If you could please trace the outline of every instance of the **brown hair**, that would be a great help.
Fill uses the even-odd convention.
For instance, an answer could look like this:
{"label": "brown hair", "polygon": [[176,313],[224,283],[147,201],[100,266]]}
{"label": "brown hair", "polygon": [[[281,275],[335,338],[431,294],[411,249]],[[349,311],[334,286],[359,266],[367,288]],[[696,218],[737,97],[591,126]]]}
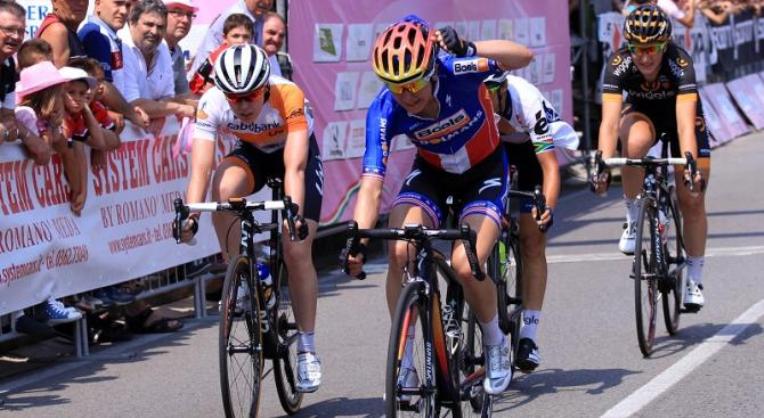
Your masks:
{"label": "brown hair", "polygon": [[61,120],[53,120],[54,117],[59,117],[63,114],[62,109],[57,109],[56,105],[63,106],[63,84],[59,84],[44,89],[40,91],[24,96],[20,105],[29,107],[33,109],[39,118],[47,122],[51,125],[57,125],[61,123]]}
{"label": "brown hair", "polygon": [[96,59],[88,57],[76,57],[69,60],[67,65],[72,67],[79,68],[87,72],[90,76],[94,77],[98,74],[97,71],[102,70],[102,66]]}
{"label": "brown hair", "polygon": [[[18,65],[20,70],[28,67],[42,61],[52,61],[53,58],[52,49],[49,43],[42,39],[37,38],[35,39],[28,40],[22,43],[18,50],[17,57]],[[45,59],[39,59],[41,55]]]}
{"label": "brown hair", "polygon": [[235,13],[228,16],[224,22],[223,31],[224,36],[228,34],[232,29],[239,27],[245,27],[245,29],[249,30],[252,35],[254,35],[254,24],[251,19],[247,16],[239,13]]}
{"label": "brown hair", "polygon": [[19,18],[24,19],[26,16],[26,12],[25,8],[18,4],[14,1],[10,0],[0,0],[0,12],[6,12],[14,15]]}

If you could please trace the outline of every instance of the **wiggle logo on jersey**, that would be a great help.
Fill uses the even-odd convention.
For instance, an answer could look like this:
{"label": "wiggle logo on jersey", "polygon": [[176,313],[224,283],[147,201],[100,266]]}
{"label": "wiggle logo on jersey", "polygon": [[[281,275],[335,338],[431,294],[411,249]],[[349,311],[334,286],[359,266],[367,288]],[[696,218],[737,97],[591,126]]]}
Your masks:
{"label": "wiggle logo on jersey", "polygon": [[[620,77],[630,66],[632,62],[632,58],[630,56],[625,58],[621,63],[621,61],[613,71],[613,74],[618,77]],[[617,61],[614,57],[613,62]]]}
{"label": "wiggle logo on jersey", "polygon": [[668,63],[671,70],[675,77],[680,78],[684,77],[684,71],[680,65],[675,61],[672,59],[668,59]]}
{"label": "wiggle logo on jersey", "polygon": [[456,113],[425,128],[414,132],[414,135],[417,141],[426,143],[435,144],[442,142],[443,138],[449,134],[457,131],[469,123],[470,119],[465,110],[461,109]]}
{"label": "wiggle logo on jersey", "polygon": [[472,59],[474,60],[460,61],[455,61],[453,65],[453,70],[454,74],[458,75],[462,74],[487,71],[489,64],[487,59],[483,58]]}

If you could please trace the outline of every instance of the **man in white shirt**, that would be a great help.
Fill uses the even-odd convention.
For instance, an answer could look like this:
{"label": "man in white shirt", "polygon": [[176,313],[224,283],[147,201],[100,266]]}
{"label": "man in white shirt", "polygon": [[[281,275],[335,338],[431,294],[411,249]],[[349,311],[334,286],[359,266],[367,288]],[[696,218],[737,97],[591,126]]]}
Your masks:
{"label": "man in white shirt", "polygon": [[273,5],[273,0],[238,0],[235,4],[225,11],[214,20],[196,52],[190,72],[192,74],[196,73],[197,69],[204,63],[209,54],[223,43],[223,28],[226,18],[232,14],[239,13],[246,15],[254,22],[254,29],[252,43],[259,45],[262,43],[263,20],[263,15],[269,11]]}
{"label": "man in white shirt", "polygon": [[130,32],[131,36],[124,40],[125,76],[125,98],[132,104],[141,108],[152,118],[164,117],[172,114],[188,117],[193,117],[195,110],[193,106],[175,101],[174,80],[171,57],[167,48],[159,48],[166,30],[167,10],[166,6],[159,0],[141,0],[132,5],[129,18]]}

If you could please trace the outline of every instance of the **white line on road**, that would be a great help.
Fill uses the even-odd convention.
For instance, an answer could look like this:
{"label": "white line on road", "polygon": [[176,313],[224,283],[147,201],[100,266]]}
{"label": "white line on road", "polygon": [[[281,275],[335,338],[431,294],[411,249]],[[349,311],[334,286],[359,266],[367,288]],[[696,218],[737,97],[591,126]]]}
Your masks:
{"label": "white line on road", "polygon": [[727,345],[730,341],[743,332],[751,325],[755,324],[764,313],[764,299],[762,299],[710,338],[706,340],[680,360],[606,412],[601,416],[606,418],[617,417],[627,417],[636,413],[674,385]]}
{"label": "white line on road", "polygon": [[[596,261],[613,261],[628,260],[632,258],[631,256],[626,256],[620,253],[611,252],[613,253],[604,253],[569,255],[547,255],[547,264],[560,263],[570,263]],[[764,246],[747,246],[745,247],[727,247],[711,248],[707,249],[705,257],[751,256],[750,255],[764,254]]]}

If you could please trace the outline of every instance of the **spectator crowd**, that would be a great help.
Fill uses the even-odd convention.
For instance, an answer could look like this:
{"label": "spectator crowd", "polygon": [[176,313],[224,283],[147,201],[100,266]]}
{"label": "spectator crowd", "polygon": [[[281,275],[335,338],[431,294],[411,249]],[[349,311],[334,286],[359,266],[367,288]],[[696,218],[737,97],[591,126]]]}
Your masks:
{"label": "spectator crowd", "polygon": [[762,16],[764,12],[764,0],[613,0],[614,7],[626,14],[640,4],[651,3],[657,4],[668,15],[687,27],[692,27],[694,22],[695,12],[696,10],[702,14],[712,23],[718,25],[724,24],[730,15],[737,15],[749,11],[758,16]]}
{"label": "spectator crowd", "polygon": [[[69,203],[72,212],[78,217],[86,204],[89,174],[105,168],[108,154],[121,146],[120,137],[128,120],[138,129],[148,129],[154,121],[164,118],[194,119],[199,98],[212,84],[212,70],[216,57],[228,46],[250,42],[262,46],[271,59],[273,73],[291,78],[292,68],[290,58],[281,51],[286,34],[285,19],[274,12],[274,0],[237,0],[212,23],[195,55],[188,62],[179,44],[188,35],[198,11],[206,3],[198,0],[141,0],[95,0],[92,14],[88,15],[88,0],[51,0],[52,12],[45,17],[33,39],[26,40],[26,9],[13,0],[0,0],[0,154],[5,143],[19,142],[35,164],[47,165],[57,153],[69,191]],[[134,291],[125,285],[103,288],[80,300],[77,310],[51,297],[41,306],[49,323],[56,324],[80,319],[82,309],[100,305],[124,305],[128,323],[134,331],[159,332],[178,330],[183,323],[161,316],[146,303],[135,301]]]}

